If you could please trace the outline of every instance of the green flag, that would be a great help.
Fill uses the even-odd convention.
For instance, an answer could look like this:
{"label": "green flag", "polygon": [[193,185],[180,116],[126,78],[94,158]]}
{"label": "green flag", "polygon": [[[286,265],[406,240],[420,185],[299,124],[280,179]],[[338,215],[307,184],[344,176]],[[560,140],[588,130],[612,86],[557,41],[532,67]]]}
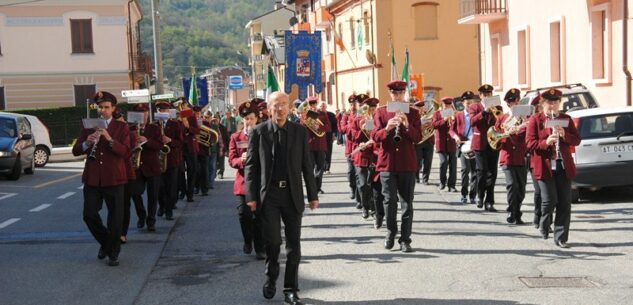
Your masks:
{"label": "green flag", "polygon": [[397,78],[397,69],[395,55],[393,44],[392,42],[391,44],[391,80],[396,80]]}
{"label": "green flag", "polygon": [[406,48],[405,53],[405,62],[403,67],[401,80],[406,82],[407,83],[407,87],[405,97],[408,100],[410,96],[410,86],[409,67],[409,53],[408,48]]}
{"label": "green flag", "polygon": [[268,69],[266,81],[266,96],[267,96],[272,93],[275,92],[279,91],[279,85],[276,78],[273,70],[271,65],[268,65]]}
{"label": "green flag", "polygon": [[197,82],[196,78],[195,73],[193,73],[191,79],[191,83],[189,93],[189,103],[194,106],[198,104],[198,100],[196,82]]}

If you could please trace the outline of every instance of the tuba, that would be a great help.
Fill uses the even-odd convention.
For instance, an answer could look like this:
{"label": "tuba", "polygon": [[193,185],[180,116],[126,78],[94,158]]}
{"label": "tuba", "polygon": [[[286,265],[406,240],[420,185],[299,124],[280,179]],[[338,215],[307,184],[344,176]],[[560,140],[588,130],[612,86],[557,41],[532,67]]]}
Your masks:
{"label": "tuba", "polygon": [[199,127],[200,130],[199,133],[195,135],[196,139],[197,139],[198,143],[208,148],[213,144],[217,144],[219,140],[219,136],[217,132],[211,128],[203,124],[202,123]]}
{"label": "tuba", "polygon": [[311,110],[307,110],[307,112],[305,122],[305,126],[318,137],[322,137],[325,136],[325,132],[320,130],[321,127],[324,126],[323,122],[318,118],[319,114],[318,112]]}
{"label": "tuba", "polygon": [[[440,104],[434,99],[430,99],[431,105],[432,107],[427,112],[421,119],[422,123],[423,122],[431,120],[435,113],[435,112],[439,111],[440,107]],[[434,135],[435,131],[435,130],[432,125],[428,127],[423,129],[422,132],[422,137],[421,141],[416,144],[420,144],[424,142]]]}

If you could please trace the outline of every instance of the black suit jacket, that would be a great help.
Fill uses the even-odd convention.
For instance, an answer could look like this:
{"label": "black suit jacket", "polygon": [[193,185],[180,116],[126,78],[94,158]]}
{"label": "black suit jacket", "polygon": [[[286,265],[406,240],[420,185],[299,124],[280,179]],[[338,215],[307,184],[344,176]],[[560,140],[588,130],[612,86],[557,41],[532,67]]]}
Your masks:
{"label": "black suit jacket", "polygon": [[[266,204],[266,194],[270,187],[270,182],[272,174],[274,155],[273,146],[274,132],[272,119],[256,126],[250,134],[245,169],[245,180],[246,202],[256,201],[260,205]],[[314,163],[309,149],[307,129],[301,125],[288,121],[286,125],[287,129],[287,158],[286,162],[288,169],[289,186],[293,203],[299,213],[303,213],[305,209],[304,196],[301,180],[302,175],[305,182],[308,200],[318,200],[317,188],[314,173]]]}

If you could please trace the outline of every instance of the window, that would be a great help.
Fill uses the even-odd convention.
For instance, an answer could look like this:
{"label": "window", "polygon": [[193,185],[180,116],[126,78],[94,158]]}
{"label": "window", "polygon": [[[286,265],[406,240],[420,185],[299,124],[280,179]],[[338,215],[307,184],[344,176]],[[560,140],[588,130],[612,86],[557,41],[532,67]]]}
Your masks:
{"label": "window", "polygon": [[561,71],[562,71],[561,62],[561,23],[560,21],[555,21],[550,23],[550,76],[551,82],[558,83],[562,82]]}
{"label": "window", "polygon": [[369,13],[366,11],[365,10],[363,17],[364,35],[364,41],[365,45],[368,45],[369,44],[370,30],[370,26]]}
{"label": "window", "polygon": [[439,4],[434,2],[421,2],[412,5],[414,15],[415,29],[415,39],[423,40],[427,39],[431,40],[438,39],[438,10]]}
{"label": "window", "polygon": [[0,41],[0,56],[2,56],[2,45]]}
{"label": "window", "polygon": [[0,87],[0,110],[6,110],[6,106],[5,95],[4,87]]}
{"label": "window", "polygon": [[92,19],[71,19],[70,22],[71,23],[72,53],[93,53],[92,26]]}
{"label": "window", "polygon": [[87,100],[92,100],[96,92],[96,86],[94,85],[74,85],[75,106],[83,106],[87,105]]}
{"label": "window", "polygon": [[343,34],[342,27],[342,23],[339,23],[338,26],[338,33],[336,33],[335,38],[337,45],[339,45],[339,50],[340,52],[344,52],[344,47],[342,35]]}
{"label": "window", "polygon": [[517,31],[517,42],[518,64],[518,84],[522,85],[525,87],[529,86],[529,80],[528,46],[528,38],[527,29]]}
{"label": "window", "polygon": [[593,79],[608,79],[608,70],[609,66],[608,62],[609,58],[609,23],[608,4],[604,4],[592,8],[591,15],[591,26],[592,74]]}
{"label": "window", "polygon": [[355,23],[353,17],[351,17],[349,21],[350,25],[350,46],[351,48],[355,48]]}
{"label": "window", "polygon": [[501,73],[502,69],[501,64],[502,63],[501,56],[501,50],[500,39],[499,33],[491,35],[491,61],[492,85],[497,88],[502,88],[501,81]]}

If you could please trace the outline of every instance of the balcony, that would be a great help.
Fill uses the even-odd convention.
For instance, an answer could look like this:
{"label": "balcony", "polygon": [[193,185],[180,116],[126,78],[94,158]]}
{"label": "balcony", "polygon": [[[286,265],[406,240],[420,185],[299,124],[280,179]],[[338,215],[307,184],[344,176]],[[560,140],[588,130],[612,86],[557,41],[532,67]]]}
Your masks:
{"label": "balcony", "polygon": [[335,69],[335,65],[334,56],[331,54],[323,56],[322,63],[322,71],[327,72],[336,70]]}
{"label": "balcony", "polygon": [[331,15],[327,9],[324,6],[319,8],[315,11],[311,13],[310,12],[309,20],[312,27],[313,28],[318,30],[321,29],[326,29],[330,27],[331,27],[331,23],[333,19],[332,15]]}
{"label": "balcony", "polygon": [[459,24],[477,24],[488,23],[507,18],[507,0],[460,0],[460,18],[458,21]]}
{"label": "balcony", "polygon": [[144,81],[145,74],[152,75],[152,61],[150,57],[145,54],[138,54],[131,57],[132,61],[129,66],[130,66],[129,71],[130,76],[135,82],[140,83]]}

